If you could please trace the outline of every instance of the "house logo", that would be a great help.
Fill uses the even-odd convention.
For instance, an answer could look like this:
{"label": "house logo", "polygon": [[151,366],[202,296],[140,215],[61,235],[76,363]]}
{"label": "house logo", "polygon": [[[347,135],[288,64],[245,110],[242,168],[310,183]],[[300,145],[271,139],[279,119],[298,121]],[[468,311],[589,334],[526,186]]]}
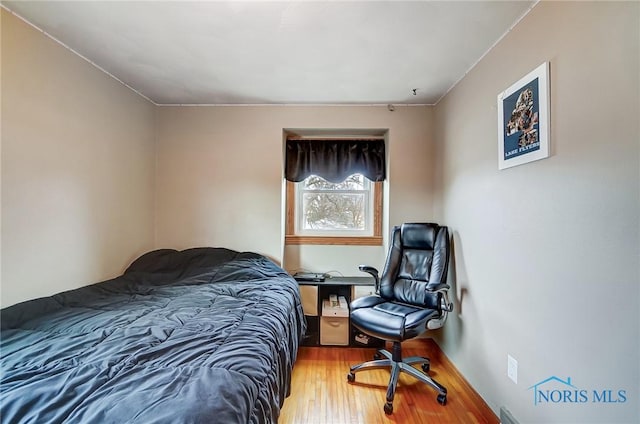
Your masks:
{"label": "house logo", "polygon": [[594,403],[609,404],[624,403],[628,400],[626,390],[602,389],[586,389],[575,386],[572,382],[571,377],[568,377],[564,380],[556,376],[551,376],[529,387],[527,390],[533,390],[534,400],[534,405],[537,406],[543,404],[581,404]]}

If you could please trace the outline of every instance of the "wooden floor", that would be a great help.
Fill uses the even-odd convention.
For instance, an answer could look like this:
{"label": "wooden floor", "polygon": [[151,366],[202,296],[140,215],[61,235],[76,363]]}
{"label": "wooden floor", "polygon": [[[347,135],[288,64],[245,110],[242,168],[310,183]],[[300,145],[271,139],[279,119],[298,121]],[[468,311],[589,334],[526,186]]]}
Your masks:
{"label": "wooden floor", "polygon": [[278,424],[338,424],[361,423],[365,424],[382,423],[459,423],[463,424],[482,423],[499,423],[498,418],[453,366],[432,339],[414,340],[403,342],[403,356],[425,356],[431,359],[430,375],[448,390],[447,403],[444,407],[436,402],[437,392],[423,383],[404,373],[400,375],[393,404],[394,410],[392,415],[386,415],[383,410],[389,375],[388,370],[373,370],[358,372],[354,383],[348,383],[346,377],[352,365],[372,359],[375,349],[319,347],[301,347],[293,370],[291,395],[285,400]]}

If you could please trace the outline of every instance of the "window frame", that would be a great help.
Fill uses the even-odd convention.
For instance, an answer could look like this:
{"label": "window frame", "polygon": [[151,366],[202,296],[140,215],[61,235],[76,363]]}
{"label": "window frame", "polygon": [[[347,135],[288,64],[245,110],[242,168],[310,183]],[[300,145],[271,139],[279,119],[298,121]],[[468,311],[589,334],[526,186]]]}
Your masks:
{"label": "window frame", "polygon": [[295,233],[296,221],[296,209],[297,205],[296,192],[296,183],[286,180],[286,210],[285,241],[285,245],[346,245],[379,246],[383,244],[382,235],[382,226],[383,182],[370,182],[373,194],[373,220],[372,225],[373,234],[365,236],[341,235],[343,236],[331,235],[301,235]]}

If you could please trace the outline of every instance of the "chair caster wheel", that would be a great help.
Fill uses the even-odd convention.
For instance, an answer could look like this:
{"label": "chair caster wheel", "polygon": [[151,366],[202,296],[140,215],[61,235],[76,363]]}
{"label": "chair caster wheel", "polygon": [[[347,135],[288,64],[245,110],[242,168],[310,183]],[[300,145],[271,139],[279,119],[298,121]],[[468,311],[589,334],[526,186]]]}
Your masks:
{"label": "chair caster wheel", "polygon": [[392,414],[393,410],[393,404],[390,402],[386,402],[384,406],[384,410],[385,414],[389,415]]}
{"label": "chair caster wheel", "polygon": [[355,381],[355,374],[350,372],[347,376],[347,381],[351,383]]}
{"label": "chair caster wheel", "polygon": [[423,363],[421,367],[423,371],[425,374],[429,373],[430,369],[430,364],[428,363]]}
{"label": "chair caster wheel", "polygon": [[439,394],[437,397],[437,402],[442,405],[446,405],[447,401],[447,395],[445,394]]}

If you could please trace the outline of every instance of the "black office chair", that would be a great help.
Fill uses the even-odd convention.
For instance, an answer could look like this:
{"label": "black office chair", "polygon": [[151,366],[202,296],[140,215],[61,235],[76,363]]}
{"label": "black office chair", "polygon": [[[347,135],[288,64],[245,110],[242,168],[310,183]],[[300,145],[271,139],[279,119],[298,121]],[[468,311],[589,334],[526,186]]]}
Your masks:
{"label": "black office chair", "polygon": [[[352,324],[364,333],[393,343],[392,353],[382,348],[374,356],[374,360],[350,367],[348,382],[355,382],[355,373],[364,370],[391,367],[391,375],[387,391],[384,410],[387,415],[393,413],[393,399],[400,372],[405,372],[438,390],[437,402],[446,405],[447,390],[428,375],[430,363],[428,358],[420,357],[401,358],[401,342],[418,336],[426,330],[439,328],[445,323],[447,313],[453,310],[453,304],[448,301],[448,287],[446,280],[449,257],[449,237],[447,227],[431,223],[406,223],[393,228],[387,260],[380,278],[376,269],[370,266],[361,265],[360,270],[371,274],[376,282],[376,294],[356,299],[350,305],[350,315]],[[411,365],[420,363],[424,373]]]}

